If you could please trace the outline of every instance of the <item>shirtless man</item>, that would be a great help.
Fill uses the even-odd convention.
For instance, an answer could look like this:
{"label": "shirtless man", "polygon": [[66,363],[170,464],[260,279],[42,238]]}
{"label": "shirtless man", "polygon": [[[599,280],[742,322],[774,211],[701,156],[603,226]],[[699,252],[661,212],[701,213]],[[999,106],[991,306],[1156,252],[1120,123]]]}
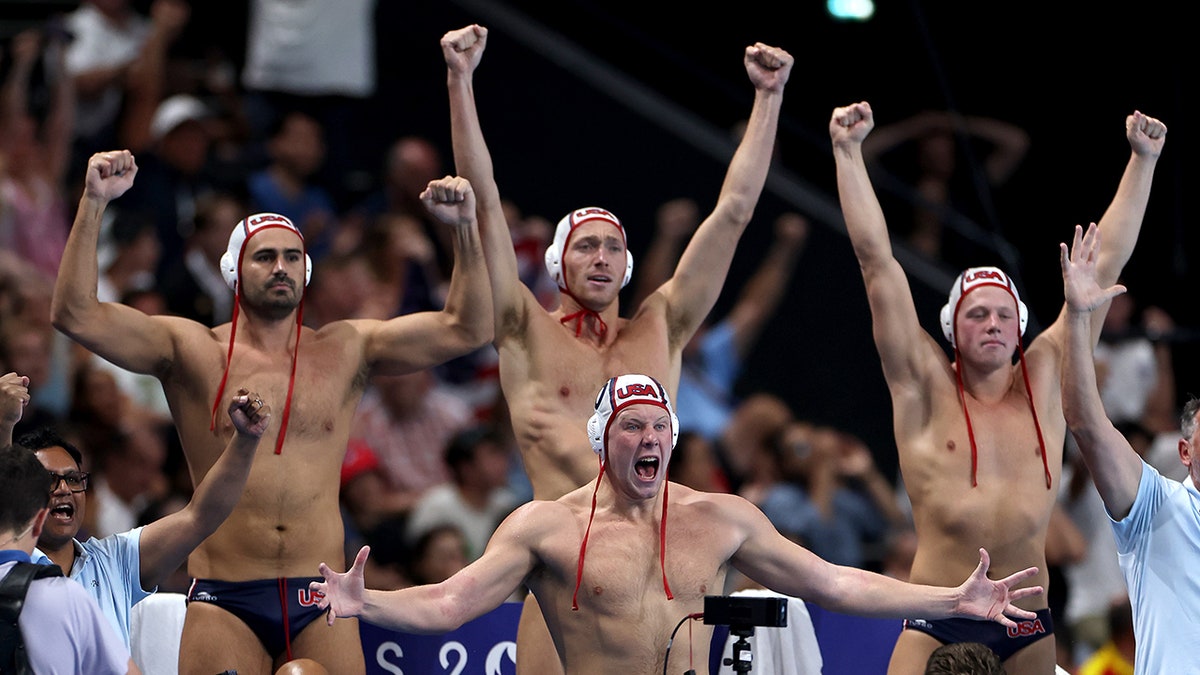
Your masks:
{"label": "shirtless man", "polygon": [[[1046,587],[1045,540],[1061,468],[1065,426],[1061,404],[1060,358],[1064,345],[1063,315],[1033,340],[1027,353],[1020,348],[1028,313],[1009,277],[997,268],[973,268],[960,275],[941,314],[943,330],[954,349],[954,360],[921,328],[905,274],[893,256],[885,221],[867,174],[860,146],[875,123],[869,104],[862,102],[833,110],[830,126],[841,204],[852,243],[863,274],[874,323],[874,335],[891,395],[900,465],[911,500],[918,542],[910,580],[917,583],[941,584],[960,577],[974,565],[974,552],[980,545],[991,551],[996,572],[1004,575],[1033,562],[1043,570],[1032,582]],[[1043,595],[1023,602],[1022,607],[1039,610],[1039,617],[1012,633],[916,615],[908,620],[894,649],[889,674],[922,673],[931,652],[944,642],[983,641],[1001,656],[1009,673],[1051,673],[1055,666],[1055,648],[1047,603]],[[1106,234],[1099,256],[1099,278],[1113,284],[1133,250],[1149,194],[1153,171],[1164,143],[1165,125],[1136,111],[1125,120],[1132,153],[1115,197],[1099,224]],[[1098,335],[1103,313],[1098,313],[1091,325],[1093,343]]]}
{"label": "shirtless man", "polygon": [[[501,387],[510,411],[512,424],[536,499],[554,500],[594,478],[597,466],[587,453],[583,424],[591,414],[594,393],[610,377],[625,372],[644,372],[659,379],[674,393],[679,383],[682,350],[717,300],[739,239],[751,217],[768,172],[783,92],[794,60],[786,51],[758,43],[745,49],[744,63],[756,94],[747,130],[732,160],[714,210],[698,228],[671,278],[649,296],[628,320],[619,317],[618,294],[630,277],[632,264],[620,220],[604,209],[579,208],[561,220],[546,255],[547,267],[560,288],[560,307],[548,313],[519,279],[517,262],[476,109],[472,79],[486,46],[487,28],[474,25],[445,34],[441,43],[448,70],[454,158],[457,169],[475,186],[492,287]],[[544,628],[529,599],[518,632],[518,670],[539,675],[556,671],[556,660]]]}
{"label": "shirtless man", "polygon": [[[348,622],[332,631],[305,626],[319,613],[306,585],[319,560],[339,560],[344,538],[338,503],[338,478],[354,412],[369,374],[380,371],[409,372],[426,368],[478,348],[490,338],[489,293],[472,192],[466,180],[448,177],[431,183],[421,197],[432,213],[454,230],[456,269],[444,311],[401,316],[387,321],[359,320],[333,322],[316,331],[300,326],[301,300],[310,267],[302,238],[289,220],[274,214],[253,215],[235,226],[222,270],[235,293],[235,321],[212,329],[179,317],[147,316],[127,306],[96,301],[96,248],[99,225],[106,205],[130,188],[138,167],[128,150],[95,154],[89,161],[85,189],[63,259],[51,310],[55,326],[89,349],[128,371],[153,374],[161,381],[178,429],[194,481],[201,481],[234,431],[227,419],[217,423],[214,406],[228,381],[241,383],[275,403],[278,420],[265,435],[242,498],[227,521],[189,557],[189,572],[198,579],[193,585],[181,645],[181,672],[206,675],[234,668],[242,675],[269,673],[285,661],[307,656],[334,673],[363,672],[364,661],[356,624]],[[281,615],[281,602],[287,602],[287,615]]]}
{"label": "shirtless man", "polygon": [[855,568],[832,565],[781,535],[755,505],[732,494],[700,492],[666,480],[666,470],[678,433],[678,423],[663,385],[649,376],[633,374],[611,378],[600,391],[588,428],[591,444],[605,470],[591,482],[553,501],[531,501],[518,508],[496,530],[482,558],[442,583],[388,592],[363,590],[363,568],[370,549],[363,547],[349,573],[336,574],[323,564],[320,570],[326,581],[312,585],[333,624],[336,617],[359,616],[373,624],[413,632],[444,633],[494,608],[524,582],[539,597],[564,673],[683,673],[690,660],[707,663],[711,626],[693,627],[690,642],[666,656],[673,631],[685,618],[703,616],[704,596],[720,593],[731,566],[772,590],[812,601],[835,611],[879,617],[900,617],[915,613],[992,620],[1003,626],[1016,626],[1005,614],[1025,619],[1034,615],[1009,603],[1041,593],[1041,588],[1012,588],[1037,572],[1031,567],[996,582],[987,579],[988,553],[980,548],[978,564],[960,587],[917,586]]}

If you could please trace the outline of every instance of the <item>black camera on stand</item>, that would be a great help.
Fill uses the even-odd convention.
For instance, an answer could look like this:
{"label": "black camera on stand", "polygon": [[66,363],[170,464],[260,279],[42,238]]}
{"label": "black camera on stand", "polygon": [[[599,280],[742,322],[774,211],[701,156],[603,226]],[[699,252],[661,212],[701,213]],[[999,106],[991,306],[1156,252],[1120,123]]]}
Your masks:
{"label": "black camera on stand", "polygon": [[732,667],[734,673],[749,673],[752,667],[752,658],[751,647],[747,638],[753,635],[756,626],[769,627],[787,627],[787,598],[777,597],[704,596],[704,623],[708,625],[728,625],[731,635],[737,636],[737,640],[733,643],[731,658],[724,659],[723,663]]}

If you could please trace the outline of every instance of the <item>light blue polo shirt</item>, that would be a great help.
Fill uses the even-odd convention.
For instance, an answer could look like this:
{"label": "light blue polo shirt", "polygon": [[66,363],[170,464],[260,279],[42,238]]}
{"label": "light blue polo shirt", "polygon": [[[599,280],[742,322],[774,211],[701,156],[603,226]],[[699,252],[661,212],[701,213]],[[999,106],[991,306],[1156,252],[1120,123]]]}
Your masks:
{"label": "light blue polo shirt", "polygon": [[[140,578],[140,535],[143,528],[139,527],[129,531],[108,536],[102,539],[92,538],[85,542],[74,541],[76,557],[68,577],[82,585],[97,602],[101,610],[128,647],[130,643],[130,613],[132,606],[154,592],[142,590]],[[33,562],[41,564],[54,564],[41,550],[35,549],[32,556]]]}
{"label": "light blue polo shirt", "polygon": [[1200,639],[1200,576],[1196,571],[1200,561],[1200,494],[1190,477],[1181,483],[1163,477],[1150,465],[1144,464],[1138,491],[1130,512],[1123,520],[1111,522],[1118,548],[1120,565],[1126,579],[1132,606],[1135,631],[1135,672],[1148,674],[1200,675],[1200,662],[1196,657],[1196,646]]}

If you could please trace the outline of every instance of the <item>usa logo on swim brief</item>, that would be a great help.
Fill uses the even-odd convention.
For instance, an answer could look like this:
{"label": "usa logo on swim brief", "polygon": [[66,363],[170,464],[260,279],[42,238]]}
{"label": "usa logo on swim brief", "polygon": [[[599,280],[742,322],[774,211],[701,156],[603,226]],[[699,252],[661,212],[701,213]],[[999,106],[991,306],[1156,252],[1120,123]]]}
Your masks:
{"label": "usa logo on swim brief", "polygon": [[1040,619],[1036,619],[1029,621],[1022,621],[1017,623],[1016,627],[1007,627],[1007,634],[1009,638],[1027,637],[1033,635],[1047,633]]}
{"label": "usa logo on swim brief", "polygon": [[318,606],[320,601],[326,597],[324,593],[305,588],[298,590],[298,602],[301,607],[311,607]]}

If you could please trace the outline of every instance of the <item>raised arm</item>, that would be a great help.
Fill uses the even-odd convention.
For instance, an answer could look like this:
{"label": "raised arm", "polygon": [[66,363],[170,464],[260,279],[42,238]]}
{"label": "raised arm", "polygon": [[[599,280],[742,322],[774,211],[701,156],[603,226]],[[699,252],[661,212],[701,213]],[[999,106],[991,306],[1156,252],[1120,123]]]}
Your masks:
{"label": "raised arm", "polygon": [[1064,416],[1087,464],[1099,493],[1112,518],[1119,520],[1128,514],[1138,490],[1142,471],[1142,461],[1121,433],[1117,431],[1104,412],[1097,385],[1094,358],[1094,340],[1091,332],[1096,311],[1107,307],[1108,301],[1125,290],[1123,286],[1101,287],[1098,266],[1101,232],[1094,223],[1084,235],[1082,227],[1077,226],[1070,251],[1062,243],[1060,254],[1066,302],[1065,315],[1065,350],[1062,361],[1062,399]]}
{"label": "raised arm", "polygon": [[635,289],[631,304],[632,308],[638,306],[669,279],[689,238],[700,224],[699,206],[690,198],[675,198],[661,204],[656,212],[656,232],[645,253],[640,258],[635,277]]}
{"label": "raised arm", "polygon": [[760,335],[765,324],[772,316],[786,292],[797,259],[804,248],[808,232],[808,221],[797,213],[785,213],[776,220],[774,240],[764,259],[742,290],[729,316],[734,332],[734,340],[739,357],[744,359]]}
{"label": "raised arm", "polygon": [[453,230],[454,267],[444,308],[437,312],[424,312],[396,317],[385,321],[359,320],[350,322],[366,337],[366,361],[373,368],[381,367],[391,372],[412,372],[437,365],[466,354],[486,344],[492,338],[492,313],[486,266],[477,224],[475,198],[471,184],[465,178],[448,176],[431,182],[420,196],[423,205],[435,219]]}
{"label": "raised arm", "polygon": [[718,299],[738,242],[752,216],[770,168],[784,89],[793,65],[793,58],[787,51],[759,43],[745,49],[744,64],[755,91],[754,103],[745,132],[729,166],[714,210],[699,226],[681,257],[674,274],[659,290],[667,304],[667,320],[673,349],[680,350],[695,332]]}
{"label": "raised arm", "polygon": [[[1122,270],[1129,259],[1136,243],[1149,197],[1154,170],[1165,143],[1167,128],[1161,121],[1136,111],[1126,118],[1126,135],[1131,147],[1131,155],[1112,201],[1098,223],[1104,235],[1097,261],[1097,282],[1102,288],[1116,283]],[[1093,334],[1098,334],[1098,322]]]}
{"label": "raised arm", "polygon": [[441,633],[449,631],[497,607],[518,588],[538,562],[531,541],[541,537],[536,531],[546,531],[554,525],[544,514],[535,514],[541,507],[535,503],[524,505],[503,521],[493,535],[483,556],[445,581],[437,584],[412,587],[396,591],[368,590],[364,588],[363,571],[370,547],[360,549],[350,570],[345,573],[335,573],[323,562],[318,569],[325,581],[312,583],[309,588],[323,594],[319,607],[328,610],[327,621],[331,626],[335,619],[357,616],[374,625],[412,633]]}
{"label": "raised arm", "polygon": [[895,395],[897,388],[919,389],[923,376],[923,359],[930,351],[930,338],[921,328],[906,275],[894,257],[884,215],[870,181],[862,154],[863,141],[874,126],[873,112],[866,101],[833,110],[830,126],[840,202],[848,233],[863,276],[873,320],[873,332],[887,382]]}
{"label": "raised arm", "polygon": [[960,138],[978,138],[990,146],[983,162],[988,181],[994,185],[1002,184],[1009,178],[1028,151],[1030,140],[1028,133],[1019,126],[1000,119],[978,116],[967,116],[951,111],[926,110],[902,121],[876,128],[863,145],[863,153],[867,162],[871,162],[902,144],[926,137],[944,135]]}
{"label": "raised arm", "polygon": [[137,172],[136,160],[128,150],[96,153],[88,160],[84,191],[64,251],[51,302],[51,317],[55,327],[94,353],[122,368],[139,373],[161,376],[174,360],[174,343],[170,319],[148,316],[133,308],[119,303],[99,302],[97,298],[98,270],[97,247],[102,217],[109,202],[123,194],[132,185]]}
{"label": "raised arm", "polygon": [[244,490],[261,436],[269,425],[270,409],[257,394],[240,389],[227,408],[236,431],[222,454],[197,486],[189,503],[180,511],[164,517],[144,527],[139,541],[141,582],[144,589],[153,588],[181,565],[195,548],[220,527],[236,506]]}
{"label": "raised arm", "polygon": [[[1131,147],[1131,155],[1114,197],[1098,224],[1104,235],[1096,255],[1095,281],[1102,289],[1116,283],[1136,244],[1149,196],[1154,169],[1165,142],[1166,126],[1160,121],[1136,111],[1126,118],[1126,135]],[[1038,342],[1059,345],[1065,343],[1065,324],[1068,310],[1065,304],[1058,317],[1039,337]],[[1090,312],[1090,334],[1093,345],[1098,341],[1107,309],[1106,305],[1102,310]],[[1056,363],[1063,358],[1060,353],[1053,359]]]}
{"label": "raised arm", "polygon": [[0,377],[0,449],[10,446],[13,441],[13,429],[20,420],[24,409],[31,398],[28,391],[29,377],[10,372]]}
{"label": "raised arm", "polygon": [[911,584],[861,569],[831,564],[779,534],[766,518],[748,502],[741,503],[730,510],[746,532],[746,538],[731,561],[736,568],[765,587],[790,596],[800,597],[836,611],[870,617],[895,618],[918,615],[929,618],[957,617],[996,621],[1006,626],[1016,626],[1010,617],[1032,619],[1036,615],[1013,605],[1015,601],[1043,593],[1042,587],[1013,588],[1019,583],[1035,575],[1038,568],[1028,568],[995,582],[986,577],[990,561],[987,552],[981,548],[979,565],[966,581],[954,588]]}
{"label": "raised arm", "polygon": [[518,263],[494,174],[492,160],[482,133],[474,96],[473,75],[481,59],[486,46],[488,30],[477,24],[446,33],[440,43],[447,66],[447,83],[449,96],[453,152],[456,169],[475,186],[480,235],[484,246],[491,287],[495,326],[495,340],[499,343],[509,336],[520,332],[521,318],[538,301],[520,281]]}

